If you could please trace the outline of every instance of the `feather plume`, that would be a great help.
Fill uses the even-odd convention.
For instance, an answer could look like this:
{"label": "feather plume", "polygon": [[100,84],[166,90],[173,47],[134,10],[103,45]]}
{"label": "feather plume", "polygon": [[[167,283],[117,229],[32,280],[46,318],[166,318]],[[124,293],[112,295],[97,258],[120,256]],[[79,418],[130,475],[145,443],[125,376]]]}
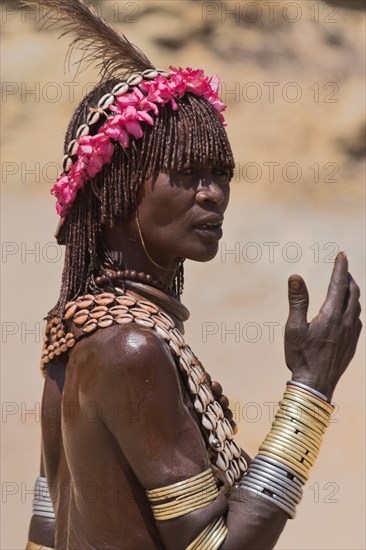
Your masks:
{"label": "feather plume", "polygon": [[69,59],[75,47],[82,52],[81,59],[77,62],[78,68],[75,76],[83,71],[91,65],[97,66],[102,80],[106,80],[113,77],[119,78],[132,73],[139,72],[155,67],[140,49],[133,45],[124,35],[120,35],[106,20],[98,15],[94,9],[83,0],[22,0],[23,6],[30,6],[46,10],[41,22],[43,27],[56,27],[64,30],[61,36],[71,33],[75,36],[70,45],[67,57]]}

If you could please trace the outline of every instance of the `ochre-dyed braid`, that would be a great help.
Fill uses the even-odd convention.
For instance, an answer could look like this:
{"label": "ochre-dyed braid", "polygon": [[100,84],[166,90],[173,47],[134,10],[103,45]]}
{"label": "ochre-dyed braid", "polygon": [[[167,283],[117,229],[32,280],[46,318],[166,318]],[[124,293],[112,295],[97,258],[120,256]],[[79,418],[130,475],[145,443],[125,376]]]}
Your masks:
{"label": "ochre-dyed braid", "polygon": [[[102,237],[103,224],[113,226],[117,216],[126,217],[136,206],[140,190],[145,180],[156,175],[161,171],[169,171],[180,170],[193,162],[210,162],[217,166],[227,167],[232,177],[234,161],[224,126],[214,108],[203,98],[188,93],[179,100],[179,110],[173,111],[169,103],[159,108],[159,114],[155,117],[154,126],[145,125],[142,139],[131,141],[131,146],[126,151],[116,142],[111,163],[104,166],[103,170],[78,194],[62,228],[62,241],[66,246],[65,260],[58,302],[48,314],[47,320],[62,314],[65,304],[83,294],[101,292],[95,281],[105,262],[108,252]],[[75,137],[77,129],[86,120],[90,107],[96,107],[101,96],[110,91],[118,81],[113,79],[96,87],[81,103],[75,111],[68,129],[65,141],[65,152],[68,144]],[[172,288],[179,296],[182,292],[184,279],[183,265],[179,265]],[[98,125],[94,125],[93,133],[98,131]],[[114,265],[114,269],[120,269],[124,266]],[[92,183],[98,195],[92,189]],[[103,116],[100,125],[104,122]]]}

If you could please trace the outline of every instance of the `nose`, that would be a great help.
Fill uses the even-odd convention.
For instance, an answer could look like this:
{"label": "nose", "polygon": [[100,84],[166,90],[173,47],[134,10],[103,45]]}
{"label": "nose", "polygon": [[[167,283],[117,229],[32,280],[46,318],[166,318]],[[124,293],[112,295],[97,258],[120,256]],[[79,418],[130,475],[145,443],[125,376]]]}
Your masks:
{"label": "nose", "polygon": [[211,174],[206,174],[208,175],[203,176],[196,195],[196,202],[201,205],[205,203],[210,202],[214,203],[218,205],[222,205],[225,201],[226,197],[224,192],[222,188],[218,183],[214,181]]}

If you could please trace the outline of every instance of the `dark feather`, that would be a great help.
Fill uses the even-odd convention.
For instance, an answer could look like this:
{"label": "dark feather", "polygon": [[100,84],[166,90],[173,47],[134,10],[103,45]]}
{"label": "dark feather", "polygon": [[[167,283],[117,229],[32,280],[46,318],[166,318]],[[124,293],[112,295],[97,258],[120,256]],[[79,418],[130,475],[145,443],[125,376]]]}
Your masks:
{"label": "dark feather", "polygon": [[72,51],[76,48],[82,52],[81,59],[77,62],[78,66],[77,75],[91,65],[95,65],[99,68],[101,79],[105,80],[114,77],[119,78],[131,73],[140,72],[154,67],[145,54],[130,42],[124,35],[120,35],[112,26],[96,13],[94,9],[86,4],[85,0],[23,0],[21,4],[47,10],[41,21],[43,26],[60,28],[65,29],[61,36],[70,33],[76,35],[69,46],[68,58],[70,58]]}

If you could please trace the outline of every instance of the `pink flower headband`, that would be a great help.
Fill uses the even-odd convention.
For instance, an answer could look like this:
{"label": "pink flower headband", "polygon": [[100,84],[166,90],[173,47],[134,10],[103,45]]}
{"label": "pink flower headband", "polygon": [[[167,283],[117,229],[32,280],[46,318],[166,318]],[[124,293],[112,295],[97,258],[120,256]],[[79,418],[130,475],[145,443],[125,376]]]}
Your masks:
{"label": "pink flower headband", "polygon": [[[64,171],[50,191],[57,199],[56,209],[63,223],[78,191],[83,188],[86,181],[92,178],[101,171],[104,165],[110,163],[114,149],[113,140],[118,141],[124,149],[129,146],[130,135],[137,139],[142,137],[141,121],[151,125],[155,124],[151,114],[158,115],[158,104],[164,105],[170,101],[173,110],[178,110],[178,105],[174,98],[180,98],[187,92],[204,97],[218,112],[224,124],[224,118],[221,112],[227,107],[218,97],[218,89],[220,81],[217,76],[207,77],[202,69],[194,70],[189,67],[185,69],[170,67],[171,72],[149,69],[140,74],[134,74],[124,82],[118,83],[109,94],[104,95],[99,101],[97,109],[92,109],[87,119],[87,123],[80,126],[77,131],[75,139],[71,141],[68,147],[68,154],[64,156],[63,167]],[[89,135],[90,127],[97,123],[103,114],[108,119],[100,128],[97,134],[93,136]]]}

